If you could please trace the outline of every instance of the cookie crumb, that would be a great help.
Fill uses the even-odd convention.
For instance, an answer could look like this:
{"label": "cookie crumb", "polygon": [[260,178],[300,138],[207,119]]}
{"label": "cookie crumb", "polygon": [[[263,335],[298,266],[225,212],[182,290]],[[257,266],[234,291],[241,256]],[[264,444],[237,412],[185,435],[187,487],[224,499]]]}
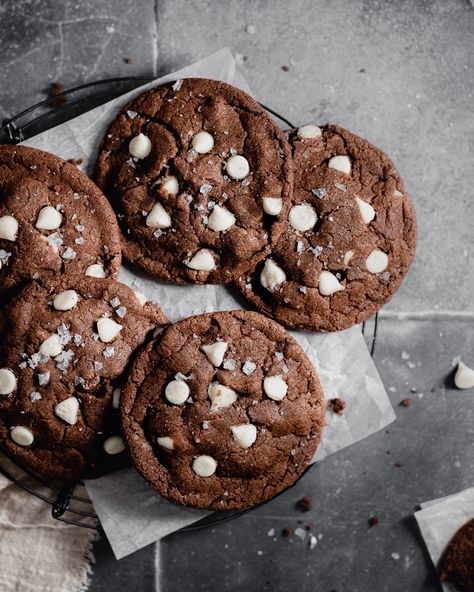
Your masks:
{"label": "cookie crumb", "polygon": [[67,162],[75,166],[78,166],[83,163],[83,159],[81,158],[77,159],[71,158],[66,160],[68,161]]}
{"label": "cookie crumb", "polygon": [[293,533],[293,529],[288,527],[286,527],[282,529],[281,534],[284,537],[290,537]]}
{"label": "cookie crumb", "polygon": [[299,500],[296,504],[297,508],[301,511],[303,512],[307,512],[311,510],[312,508],[312,498],[309,496],[305,496],[305,497]]}
{"label": "cookie crumb", "polygon": [[346,402],[343,400],[339,398],[336,397],[331,399],[328,402],[328,408],[338,415],[343,415],[346,406]]}
{"label": "cookie crumb", "polygon": [[408,398],[404,399],[398,404],[401,406],[405,407],[409,407],[411,406],[413,402],[412,399]]}
{"label": "cookie crumb", "polygon": [[289,71],[289,66],[285,65],[282,65],[281,68],[282,71],[287,72]]}
{"label": "cookie crumb", "polygon": [[65,91],[64,86],[60,82],[56,81],[51,86],[49,90],[49,96],[54,99],[55,97],[54,106],[57,107],[64,105],[67,101],[67,97],[58,96]]}
{"label": "cookie crumb", "polygon": [[123,58],[124,63],[128,65],[134,64],[133,63],[133,59],[129,57],[125,58]]}
{"label": "cookie crumb", "polygon": [[63,86],[60,82],[56,81],[57,82],[52,83],[50,90],[50,95],[52,96],[56,96],[60,94],[65,90]]}
{"label": "cookie crumb", "polygon": [[380,523],[380,520],[378,516],[373,516],[368,519],[368,523],[370,528]]}

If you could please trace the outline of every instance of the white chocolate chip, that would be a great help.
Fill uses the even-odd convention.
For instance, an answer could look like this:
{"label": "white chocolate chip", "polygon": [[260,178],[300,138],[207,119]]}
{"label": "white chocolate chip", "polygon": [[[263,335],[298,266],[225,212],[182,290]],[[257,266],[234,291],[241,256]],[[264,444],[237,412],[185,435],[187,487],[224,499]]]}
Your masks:
{"label": "white chocolate chip", "polygon": [[61,311],[65,311],[69,310],[73,308],[77,305],[78,301],[78,293],[74,290],[70,289],[62,292],[56,295],[53,301],[53,306],[56,310]]}
{"label": "white chocolate chip", "polygon": [[231,430],[234,438],[237,443],[241,448],[246,449],[250,447],[255,441],[257,436],[257,429],[255,425],[251,424],[242,424],[244,425],[231,426]]}
{"label": "white chocolate chip", "polygon": [[281,212],[283,203],[282,198],[274,197],[263,197],[263,208],[264,212],[268,214],[273,216],[277,216]]}
{"label": "white chocolate chip", "polygon": [[286,275],[284,271],[271,259],[267,259],[265,263],[264,267],[260,275],[260,282],[263,287],[270,291],[274,290],[276,288],[282,284],[286,279]]}
{"label": "white chocolate chip", "polygon": [[467,366],[461,361],[459,360],[457,370],[454,377],[454,382],[456,387],[460,389],[466,389],[474,387],[474,370]]}
{"label": "white chocolate chip", "polygon": [[322,271],[319,278],[319,291],[322,296],[329,296],[337,292],[345,289],[343,285],[339,281],[335,275],[328,271]]}
{"label": "white chocolate chip", "polygon": [[388,256],[383,252],[378,249],[374,249],[369,255],[366,260],[366,267],[369,272],[374,274],[382,272],[385,270],[388,264]]}
{"label": "white chocolate chip", "polygon": [[196,253],[186,265],[190,268],[194,270],[201,271],[212,271],[216,266],[214,258],[211,252],[207,249],[201,249]]}
{"label": "white chocolate chip", "polygon": [[21,446],[28,446],[32,444],[34,440],[33,432],[28,428],[24,426],[14,426],[11,430],[11,439],[17,444]]}
{"label": "white chocolate chip", "polygon": [[212,230],[217,231],[223,231],[228,229],[235,224],[236,219],[233,213],[232,213],[227,209],[219,205],[215,205],[214,209],[209,217],[208,223],[208,227]]}
{"label": "white chocolate chip", "polygon": [[100,340],[105,343],[109,343],[119,334],[123,327],[111,319],[107,317],[102,317],[97,322],[97,330]]}
{"label": "white chocolate chip", "polygon": [[164,208],[161,203],[157,202],[153,207],[146,219],[146,223],[147,227],[164,229],[171,226],[171,218]]}
{"label": "white chocolate chip", "polygon": [[134,293],[136,297],[142,306],[144,306],[147,302],[148,301],[146,296],[142,293],[138,291],[134,291]]}
{"label": "white chocolate chip", "polygon": [[202,351],[205,353],[209,361],[216,367],[220,366],[222,364],[224,356],[228,346],[228,343],[224,341],[217,341],[216,343],[201,346]]}
{"label": "white chocolate chip", "polygon": [[289,214],[289,221],[292,227],[297,230],[303,232],[310,230],[316,224],[317,218],[316,212],[314,210],[309,204],[301,204],[292,207]]}
{"label": "white chocolate chip", "polygon": [[351,171],[351,163],[349,157],[345,155],[338,155],[331,158],[328,163],[328,167],[339,171],[349,175]]}
{"label": "white chocolate chip", "polygon": [[107,454],[113,455],[121,453],[125,450],[125,446],[123,441],[121,437],[117,436],[112,436],[105,440],[103,444],[103,448]]}
{"label": "white chocolate chip", "polygon": [[179,192],[179,186],[178,179],[174,176],[170,175],[160,179],[159,184],[166,192],[173,195],[177,195]]}
{"label": "white chocolate chip", "polygon": [[320,137],[322,133],[321,129],[317,126],[312,124],[308,124],[298,128],[297,132],[297,136],[301,138],[308,139],[312,139]]}
{"label": "white chocolate chip", "polygon": [[173,380],[166,385],[165,392],[165,396],[167,400],[171,403],[175,405],[181,405],[186,401],[190,394],[190,390],[188,386],[185,381],[181,380]]}
{"label": "white chocolate chip", "polygon": [[274,376],[266,377],[263,384],[263,388],[268,397],[276,401],[281,401],[285,397],[287,393],[288,387],[286,383],[283,379],[281,375],[276,375]]}
{"label": "white chocolate chip", "polygon": [[201,131],[194,136],[192,140],[192,146],[195,151],[200,154],[205,154],[210,152],[214,146],[214,140],[211,134],[205,131]]}
{"label": "white chocolate chip", "polygon": [[17,385],[17,380],[15,375],[10,369],[6,368],[0,368],[0,395],[8,395],[12,393],[15,389]]}
{"label": "white chocolate chip", "polygon": [[238,180],[244,179],[248,175],[250,171],[249,164],[246,158],[240,155],[233,155],[227,160],[226,165],[226,171],[231,178]]}
{"label": "white chocolate chip", "polygon": [[214,411],[227,407],[231,405],[237,400],[237,396],[236,392],[232,389],[226,386],[216,382],[211,384],[208,389],[208,394],[211,401],[211,409]]}
{"label": "white chocolate chip", "polygon": [[362,217],[365,224],[369,224],[375,217],[375,211],[372,205],[356,196],[356,200]]}
{"label": "white chocolate chip", "polygon": [[214,474],[216,470],[217,466],[217,462],[211,456],[205,455],[200,455],[194,459],[192,466],[193,471],[200,477],[208,477]]}
{"label": "white chocolate chip", "polygon": [[150,154],[152,145],[150,140],[145,134],[141,133],[132,139],[129,144],[129,153],[133,156],[140,159],[146,158]]}
{"label": "white chocolate chip", "polygon": [[158,445],[169,450],[173,450],[174,448],[174,442],[172,438],[168,436],[163,436],[165,437],[157,437],[156,440]]}
{"label": "white chocolate chip", "polygon": [[120,404],[121,393],[121,389],[118,387],[116,387],[113,392],[112,402],[112,406],[114,409],[118,409]]}
{"label": "white chocolate chip", "polygon": [[38,215],[36,223],[36,228],[43,230],[54,230],[60,227],[62,220],[62,216],[60,212],[51,206],[46,206],[41,209]]}
{"label": "white chocolate chip", "polygon": [[88,276],[100,278],[105,278],[106,274],[102,265],[98,264],[93,264],[89,266],[88,266],[85,272],[85,275]]}
{"label": "white chocolate chip", "polygon": [[57,334],[53,334],[44,341],[39,348],[39,352],[50,357],[54,357],[58,355],[62,352],[62,346],[60,336]]}
{"label": "white chocolate chip", "polygon": [[350,250],[346,252],[344,256],[344,264],[347,266],[352,258],[354,254],[355,253],[351,250]]}
{"label": "white chocolate chip", "polygon": [[0,217],[0,239],[4,239],[10,241],[15,241],[17,236],[18,228],[18,222],[14,217],[9,215],[4,216]]}
{"label": "white chocolate chip", "polygon": [[71,425],[75,425],[77,421],[77,416],[79,408],[79,402],[77,398],[72,396],[64,400],[54,406],[54,414],[67,423]]}

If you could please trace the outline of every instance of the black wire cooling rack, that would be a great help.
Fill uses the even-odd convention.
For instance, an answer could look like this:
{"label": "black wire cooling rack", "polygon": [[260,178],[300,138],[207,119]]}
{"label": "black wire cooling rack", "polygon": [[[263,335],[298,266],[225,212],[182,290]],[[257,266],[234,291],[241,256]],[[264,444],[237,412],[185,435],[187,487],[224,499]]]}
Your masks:
{"label": "black wire cooling rack", "polygon": [[[0,143],[16,144],[67,121],[153,80],[149,77],[122,77],[96,81],[74,87],[42,101],[24,110],[12,117],[4,120],[0,128]],[[0,456],[0,473],[32,495],[50,505],[52,517],[64,523],[92,529],[100,529],[100,523],[83,483],[79,481],[64,481],[50,480],[14,463],[10,460]],[[182,531],[196,530],[229,521],[258,507],[254,507],[243,510],[216,512],[191,525],[184,527]],[[378,313],[373,318],[362,324],[362,332],[373,357],[375,349],[378,324]],[[295,127],[290,121],[267,106],[262,104],[265,109],[278,120],[290,128]],[[310,470],[310,465],[303,474]]]}

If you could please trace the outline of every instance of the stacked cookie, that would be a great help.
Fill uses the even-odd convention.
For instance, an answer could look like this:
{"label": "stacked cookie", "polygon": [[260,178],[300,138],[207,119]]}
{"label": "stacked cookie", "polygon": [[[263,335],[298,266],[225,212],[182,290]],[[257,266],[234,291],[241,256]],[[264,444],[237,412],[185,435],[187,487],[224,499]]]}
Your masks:
{"label": "stacked cookie", "polygon": [[[127,104],[108,128],[97,159],[95,180],[104,193],[71,165],[54,156],[28,148],[0,147],[0,275],[7,304],[1,322],[3,341],[0,350],[0,446],[19,462],[46,475],[74,478],[97,475],[120,466],[127,449],[137,470],[157,491],[179,504],[216,509],[242,508],[265,501],[295,481],[313,457],[324,425],[324,399],[317,375],[297,342],[272,318],[289,327],[325,331],[344,329],[369,317],[387,301],[400,284],[413,257],[416,235],[414,211],[398,174],[387,156],[365,141],[336,126],[307,125],[283,134],[260,105],[245,93],[222,82],[189,78],[148,91]],[[170,325],[159,308],[116,281],[122,250],[127,259],[159,280],[175,283],[228,283],[266,316],[246,311],[200,315]]]}
{"label": "stacked cookie", "polygon": [[53,155],[25,147],[1,146],[0,152],[0,271],[3,308],[0,323],[0,446],[16,461],[43,474],[55,477],[74,478],[96,476],[122,465],[126,459],[117,410],[119,390],[125,379],[125,372],[136,349],[168,322],[159,308],[114,279],[118,275],[121,258],[120,235],[113,210],[99,188],[74,166]]}

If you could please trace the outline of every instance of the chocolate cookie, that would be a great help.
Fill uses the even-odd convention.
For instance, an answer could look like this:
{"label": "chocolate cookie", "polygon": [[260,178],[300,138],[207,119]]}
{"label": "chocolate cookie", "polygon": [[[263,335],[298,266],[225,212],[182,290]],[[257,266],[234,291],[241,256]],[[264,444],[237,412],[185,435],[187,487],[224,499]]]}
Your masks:
{"label": "chocolate cookie", "polygon": [[244,508],[266,501],[293,483],[303,471],[314,455],[324,423],[324,398],[317,374],[300,346],[281,326],[257,313],[241,311],[206,314],[189,318],[167,328],[159,338],[145,346],[133,364],[121,401],[121,416],[124,439],[137,470],[160,493],[172,501],[189,506],[218,510]]}
{"label": "chocolate cookie", "polygon": [[46,280],[57,275],[89,275],[99,277],[118,276],[121,258],[120,235],[114,212],[98,187],[74,166],[49,153],[26,147],[5,145],[0,147],[0,295],[32,278]]}
{"label": "chocolate cookie", "polygon": [[242,275],[236,285],[243,295],[261,311],[290,327],[320,331],[342,330],[367,319],[389,300],[401,283],[414,256],[416,240],[416,220],[413,205],[393,164],[385,154],[366,141],[339,127],[330,125],[319,128],[310,124],[289,133],[294,163],[294,194],[285,229],[278,241],[272,241],[272,250],[266,260],[259,263],[252,273]]}
{"label": "chocolate cookie", "polygon": [[123,373],[134,352],[156,328],[166,324],[167,320],[156,304],[144,302],[143,297],[115,280],[81,277],[74,281],[64,277],[49,284],[32,282],[13,297],[2,317],[0,357],[0,445],[16,462],[45,475],[68,478],[91,477],[116,468],[126,459],[118,422],[117,410]]}
{"label": "chocolate cookie", "polygon": [[474,518],[461,527],[454,536],[447,547],[440,561],[438,568],[440,579],[451,583],[455,586],[457,590],[464,592],[474,592]]}
{"label": "chocolate cookie", "polygon": [[[108,130],[99,153],[96,169],[96,179],[111,201],[119,219],[124,237],[124,253],[127,258],[157,278],[176,283],[227,283],[252,268],[263,257],[271,237],[276,241],[282,229],[281,221],[286,218],[292,187],[292,172],[290,150],[284,135],[260,106],[243,91],[222,82],[203,79],[187,79],[153,89],[137,97],[124,107]],[[267,215],[264,204],[267,197],[272,197],[281,215]]]}

